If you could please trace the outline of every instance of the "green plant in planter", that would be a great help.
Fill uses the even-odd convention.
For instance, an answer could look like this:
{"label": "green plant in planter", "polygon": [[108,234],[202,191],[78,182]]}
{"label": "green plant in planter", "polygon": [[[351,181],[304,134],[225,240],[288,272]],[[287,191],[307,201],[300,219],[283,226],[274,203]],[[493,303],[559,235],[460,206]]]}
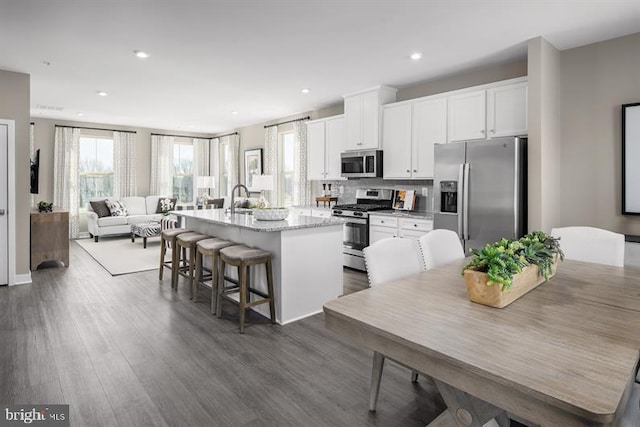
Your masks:
{"label": "green plant in planter", "polygon": [[486,273],[488,277],[487,285],[499,284],[504,292],[511,287],[514,275],[519,274],[524,266],[537,264],[546,281],[553,265],[557,254],[561,260],[565,257],[560,248],[558,240],[540,231],[536,231],[517,240],[503,238],[492,244],[487,244],[483,249],[472,249],[473,258],[462,270],[473,270]]}

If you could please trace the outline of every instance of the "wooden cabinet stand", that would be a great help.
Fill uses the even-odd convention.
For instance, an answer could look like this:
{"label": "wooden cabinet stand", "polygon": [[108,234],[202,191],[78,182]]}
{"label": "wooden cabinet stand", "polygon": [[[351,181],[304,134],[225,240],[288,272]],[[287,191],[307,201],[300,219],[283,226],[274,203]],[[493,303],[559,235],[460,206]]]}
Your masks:
{"label": "wooden cabinet stand", "polygon": [[53,212],[42,213],[37,211],[32,211],[30,217],[30,266],[31,270],[36,270],[41,263],[47,261],[61,261],[67,268],[69,265],[69,213],[66,211],[55,209]]}

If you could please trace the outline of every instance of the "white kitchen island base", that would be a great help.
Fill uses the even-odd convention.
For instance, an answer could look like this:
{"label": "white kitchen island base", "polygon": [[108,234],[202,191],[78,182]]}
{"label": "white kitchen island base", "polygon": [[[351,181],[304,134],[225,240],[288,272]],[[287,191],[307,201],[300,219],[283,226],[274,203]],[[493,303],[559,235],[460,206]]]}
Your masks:
{"label": "white kitchen island base", "polygon": [[[220,209],[207,211],[179,211],[174,213],[185,217],[187,229],[271,252],[273,259],[273,272],[276,314],[277,323],[286,324],[322,312],[323,304],[343,294],[342,242],[343,238],[343,226],[341,221],[329,218],[299,217],[277,222],[257,221],[250,215],[226,215]],[[266,292],[266,275],[264,265],[259,265],[251,268],[251,283],[253,287]],[[269,318],[268,305],[264,304],[252,308]],[[234,267],[227,267],[227,276],[238,277]]]}

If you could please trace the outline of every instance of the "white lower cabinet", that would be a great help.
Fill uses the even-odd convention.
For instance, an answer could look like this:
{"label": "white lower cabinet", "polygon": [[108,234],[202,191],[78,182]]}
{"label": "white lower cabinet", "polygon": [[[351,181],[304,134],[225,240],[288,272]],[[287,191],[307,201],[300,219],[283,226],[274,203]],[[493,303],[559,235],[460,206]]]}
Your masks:
{"label": "white lower cabinet", "polygon": [[372,244],[381,239],[391,237],[407,238],[416,240],[421,236],[427,233],[433,229],[433,220],[410,218],[401,218],[378,215],[370,215],[369,220],[370,220],[369,237],[369,244]]}
{"label": "white lower cabinet", "polygon": [[312,212],[310,208],[289,208],[289,215],[290,217],[301,216],[311,216]]}

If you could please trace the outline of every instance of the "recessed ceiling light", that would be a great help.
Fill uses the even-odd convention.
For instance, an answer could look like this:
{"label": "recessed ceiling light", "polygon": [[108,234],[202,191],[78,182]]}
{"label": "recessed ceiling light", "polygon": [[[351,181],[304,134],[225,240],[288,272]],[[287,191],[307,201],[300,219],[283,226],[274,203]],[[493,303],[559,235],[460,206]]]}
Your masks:
{"label": "recessed ceiling light", "polygon": [[108,96],[108,93],[104,91],[97,91],[97,94],[100,96],[104,96],[102,97]]}
{"label": "recessed ceiling light", "polygon": [[237,115],[238,113],[238,111],[232,111],[231,114],[233,115]]}
{"label": "recessed ceiling light", "polygon": [[77,112],[77,116],[84,116],[84,113],[79,112],[78,114]]}
{"label": "recessed ceiling light", "polygon": [[413,60],[418,60],[422,58],[423,54],[420,52],[415,52],[411,54],[410,57]]}
{"label": "recessed ceiling light", "polygon": [[310,89],[308,88],[305,88],[301,89],[301,92],[304,94],[308,94],[310,91]]}
{"label": "recessed ceiling light", "polygon": [[48,61],[42,61],[42,64],[46,66],[50,66],[52,64]]}
{"label": "recessed ceiling light", "polygon": [[133,53],[139,58],[143,58],[141,59],[147,58],[150,56],[149,54],[143,51],[138,50],[134,50]]}

